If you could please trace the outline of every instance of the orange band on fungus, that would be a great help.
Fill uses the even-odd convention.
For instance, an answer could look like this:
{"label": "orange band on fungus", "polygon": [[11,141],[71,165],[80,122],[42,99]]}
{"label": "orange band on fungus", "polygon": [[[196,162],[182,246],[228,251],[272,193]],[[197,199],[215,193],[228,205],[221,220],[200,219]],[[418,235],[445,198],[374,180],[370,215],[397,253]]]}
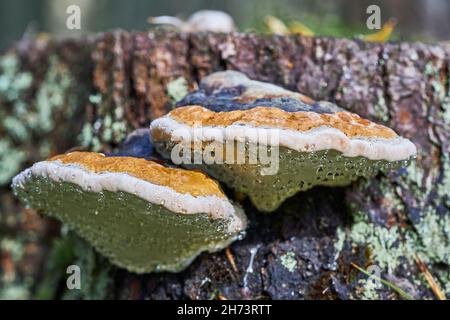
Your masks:
{"label": "orange band on fungus", "polygon": [[191,126],[228,126],[237,123],[244,124],[256,127],[267,126],[294,130],[303,132],[323,126],[334,128],[339,130],[349,137],[384,138],[390,139],[398,137],[396,133],[391,129],[382,125],[374,123],[350,112],[338,112],[331,114],[321,114],[313,112],[302,111],[298,112],[288,112],[281,109],[268,107],[258,107],[246,110],[238,110],[226,112],[215,112],[200,106],[186,106],[174,109],[169,113],[170,117],[179,122]]}
{"label": "orange band on fungus", "polygon": [[49,161],[60,161],[64,164],[73,164],[78,165],[92,172],[99,173],[125,173],[154,184],[168,187],[179,193],[195,196],[216,196],[221,198],[225,197],[217,182],[211,179],[205,174],[195,171],[191,171],[182,169],[165,167],[155,162],[146,160],[141,158],[125,157],[107,157],[99,153],[87,152],[73,152],[66,154],[58,155],[49,159]]}

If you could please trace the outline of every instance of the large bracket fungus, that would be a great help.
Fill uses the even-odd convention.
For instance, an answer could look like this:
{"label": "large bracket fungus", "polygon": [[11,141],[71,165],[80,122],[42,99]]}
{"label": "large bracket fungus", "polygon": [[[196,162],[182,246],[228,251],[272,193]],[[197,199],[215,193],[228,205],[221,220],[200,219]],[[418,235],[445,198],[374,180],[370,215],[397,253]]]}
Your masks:
{"label": "large bracket fungus", "polygon": [[[15,193],[26,205],[62,221],[81,236],[86,239],[101,253],[107,257],[115,264],[137,273],[160,271],[179,271],[186,267],[200,252],[220,250],[239,237],[246,226],[246,218],[240,208],[232,204],[226,197],[216,182],[202,173],[183,169],[166,167],[135,154],[131,157],[123,155],[119,156],[107,156],[98,153],[84,152],[74,152],[54,157],[45,161],[38,162],[15,177],[12,184]],[[138,142],[125,148],[132,153],[150,152],[148,144]],[[145,134],[133,136],[139,140],[140,135],[149,138]]]}
{"label": "large bracket fungus", "polygon": [[344,186],[361,176],[368,177],[374,176],[379,170],[386,171],[408,165],[409,161],[416,156],[416,148],[412,142],[399,136],[391,129],[344,110],[329,102],[317,102],[302,94],[289,91],[275,85],[251,80],[241,73],[234,71],[212,73],[203,79],[198,90],[188,95],[180,102],[178,107],[165,116],[153,121],[150,128],[154,146],[164,157],[190,168],[199,168],[238,191],[248,195],[259,211],[273,211],[286,199],[299,191],[309,189],[316,185],[335,186]]}

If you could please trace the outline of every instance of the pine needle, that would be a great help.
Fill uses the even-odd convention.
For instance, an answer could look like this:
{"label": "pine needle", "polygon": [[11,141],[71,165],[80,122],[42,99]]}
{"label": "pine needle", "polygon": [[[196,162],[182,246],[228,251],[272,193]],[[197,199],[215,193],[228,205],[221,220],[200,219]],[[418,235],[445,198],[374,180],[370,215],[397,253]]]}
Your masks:
{"label": "pine needle", "polygon": [[396,21],[395,19],[391,19],[385,23],[380,30],[372,34],[362,36],[362,39],[368,42],[384,42],[388,40],[393,32],[394,29],[396,25]]}
{"label": "pine needle", "polygon": [[237,265],[236,264],[232,253],[230,248],[228,246],[225,250],[225,252],[227,259],[229,262],[232,268],[235,273],[238,273]]}
{"label": "pine needle", "polygon": [[396,285],[388,281],[376,276],[371,274],[362,268],[355,264],[356,263],[351,262],[351,265],[358,270],[367,276],[387,286],[396,292],[402,297],[407,300],[415,300],[413,296],[412,296]]}
{"label": "pine needle", "polygon": [[415,252],[414,257],[417,265],[419,269],[422,273],[427,281],[431,289],[436,296],[439,300],[446,300],[446,298],[439,286],[429,271],[429,270],[425,264]]}
{"label": "pine needle", "polygon": [[214,289],[214,290],[211,294],[209,298],[209,300],[229,300],[224,296],[222,295],[218,289]]}

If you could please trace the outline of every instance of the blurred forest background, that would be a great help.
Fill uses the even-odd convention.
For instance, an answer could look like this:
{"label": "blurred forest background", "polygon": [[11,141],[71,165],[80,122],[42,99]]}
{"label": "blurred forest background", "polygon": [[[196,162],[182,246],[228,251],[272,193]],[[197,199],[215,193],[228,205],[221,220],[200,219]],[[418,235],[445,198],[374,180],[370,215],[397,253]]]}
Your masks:
{"label": "blurred forest background", "polygon": [[[268,14],[284,19],[293,19],[301,21],[318,34],[342,37],[353,37],[359,34],[370,33],[364,26],[367,18],[366,9],[371,4],[380,5],[383,22],[392,17],[396,18],[398,22],[393,39],[402,40],[442,41],[450,39],[450,1],[446,0],[328,0],[321,1],[313,0],[191,0],[184,1],[172,0],[50,0],[1,0],[0,5],[0,50],[4,49],[20,38],[34,35],[40,32],[47,32],[58,37],[75,36],[118,28],[129,30],[144,30],[150,28],[146,21],[148,16],[173,15],[183,18],[200,9],[212,9],[225,11],[232,15],[240,31],[263,31],[263,19]],[[82,13],[82,29],[73,31],[65,28],[66,15],[65,9],[72,4],[80,5]]]}

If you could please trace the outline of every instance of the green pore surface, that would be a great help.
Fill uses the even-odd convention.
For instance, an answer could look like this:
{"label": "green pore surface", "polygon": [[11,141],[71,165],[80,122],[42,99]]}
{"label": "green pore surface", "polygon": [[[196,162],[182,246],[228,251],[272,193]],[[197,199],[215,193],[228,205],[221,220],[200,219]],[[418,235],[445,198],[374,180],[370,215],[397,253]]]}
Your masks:
{"label": "green pore surface", "polygon": [[[389,162],[382,160],[377,161],[369,160],[363,157],[346,157],[336,150],[327,150],[315,152],[300,152],[284,147],[279,147],[279,155],[273,159],[278,162],[278,169],[275,174],[267,175],[261,175],[261,170],[270,166],[261,164],[258,156],[258,163],[250,165],[249,156],[249,150],[255,150],[246,142],[245,147],[245,159],[242,164],[215,163],[211,164],[182,164],[186,167],[193,169],[200,169],[237,191],[248,195],[252,202],[259,211],[268,212],[276,210],[285,200],[298,192],[307,190],[317,185],[336,187],[348,185],[359,177],[371,178],[380,171],[386,172],[407,165],[408,161]],[[154,142],[155,147],[164,157],[171,158],[171,151],[174,146],[172,142]],[[270,148],[265,147],[267,151],[270,156]],[[235,153],[237,148],[235,143]]]}
{"label": "green pore surface", "polygon": [[228,221],[221,219],[210,219],[207,214],[179,214],[172,212],[160,205],[150,203],[134,195],[123,192],[87,192],[77,185],[65,182],[56,182],[52,179],[33,176],[26,181],[24,188],[16,187],[14,191],[24,204],[52,217],[59,219],[85,239],[99,252],[109,258],[111,262],[130,271],[140,273],[159,271],[169,271],[176,272],[185,268],[201,251],[216,251],[221,249],[237,238],[239,234],[228,234],[227,229]]}

